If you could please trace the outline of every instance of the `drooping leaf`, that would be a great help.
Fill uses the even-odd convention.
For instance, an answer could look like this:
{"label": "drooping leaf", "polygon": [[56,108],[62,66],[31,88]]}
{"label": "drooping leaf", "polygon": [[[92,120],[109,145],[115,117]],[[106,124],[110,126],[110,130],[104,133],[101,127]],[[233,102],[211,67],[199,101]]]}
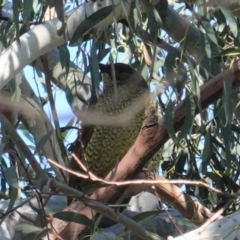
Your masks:
{"label": "drooping leaf", "polygon": [[[18,188],[17,188],[10,186],[9,191],[9,202],[8,207],[6,211],[7,212],[11,210],[12,210],[12,207],[13,209],[15,203],[18,196]],[[1,218],[0,223],[1,225],[2,223],[5,219],[8,216],[6,215],[5,217]]]}
{"label": "drooping leaf", "polygon": [[34,154],[36,154],[43,149],[43,147],[47,142],[51,136],[53,132],[51,129],[47,134],[43,136],[37,144],[36,147]]}
{"label": "drooping leaf", "polygon": [[46,237],[47,233],[51,232],[51,229],[43,228],[45,229],[40,230],[42,231],[37,232],[36,236],[32,239],[34,240],[42,240],[45,235]]}
{"label": "drooping leaf", "polygon": [[224,79],[223,86],[224,84],[223,91],[223,103],[225,115],[226,120],[226,124],[231,124],[231,122],[233,118],[233,108],[231,99],[232,91],[232,86],[231,75],[224,75]]}
{"label": "drooping leaf", "polygon": [[149,31],[151,36],[155,39],[156,35],[157,37],[158,30],[162,25],[162,20],[159,14],[159,13],[152,4],[145,0],[141,0],[144,5],[145,5],[145,9],[148,15],[152,17],[150,18],[148,18],[147,27],[147,28]]}
{"label": "drooping leaf", "polygon": [[99,88],[100,80],[99,65],[99,61],[98,57],[96,53],[96,48],[95,41],[93,38],[91,49],[91,56],[89,56],[89,62],[91,62],[90,66],[90,70],[92,78],[92,91],[91,104],[97,102],[99,97]]}
{"label": "drooping leaf", "polygon": [[161,20],[164,24],[168,15],[168,1],[158,1],[154,6],[157,11],[158,15],[159,14],[161,18]]}
{"label": "drooping leaf", "polygon": [[216,37],[216,34],[213,28],[209,22],[205,21],[202,22],[203,27],[206,32],[207,37],[217,45],[218,45],[218,41]]}
{"label": "drooping leaf", "polygon": [[35,233],[33,232],[38,232],[42,231],[42,229],[33,225],[27,224],[21,224],[17,226],[16,225],[16,230],[19,231],[23,232],[24,234]]}
{"label": "drooping leaf", "polygon": [[164,125],[168,133],[170,138],[176,143],[177,141],[177,139],[173,125],[174,113],[174,102],[173,102],[170,100],[167,106],[164,117]]}
{"label": "drooping leaf", "polygon": [[59,47],[60,59],[62,67],[63,68],[67,69],[66,70],[66,74],[67,76],[69,72],[70,62],[70,53],[67,47],[67,44],[66,43],[64,44]]}
{"label": "drooping leaf", "polygon": [[16,188],[18,188],[18,179],[16,171],[16,167],[14,166],[6,168],[3,171],[4,176],[6,180],[8,183],[9,184],[13,187]]}
{"label": "drooping leaf", "polygon": [[33,10],[33,0],[24,0],[23,4],[24,3],[23,19],[23,24],[24,24],[29,20]]}
{"label": "drooping leaf", "polygon": [[71,39],[70,43],[73,44],[79,39],[83,37],[86,32],[93,28],[94,26],[107,17],[113,12],[113,6],[108,6],[99,10],[88,17],[82,22],[79,25],[75,31]]}
{"label": "drooping leaf", "polygon": [[196,98],[197,102],[199,101],[200,97],[200,93],[199,82],[195,72],[195,70],[191,62],[189,60],[188,63],[189,69],[191,76],[190,80],[191,79],[192,86],[191,84],[192,88],[192,91]]}
{"label": "drooping leaf", "polygon": [[210,43],[210,42],[207,37],[204,34],[200,34],[200,40],[199,38],[201,50],[203,51],[201,53],[202,57],[201,66],[208,71],[205,71],[206,75],[206,78],[208,78],[209,73],[211,64],[211,60],[212,50]]}
{"label": "drooping leaf", "polygon": [[94,222],[84,215],[73,212],[58,212],[53,215],[54,217],[68,222],[74,222],[80,224],[86,225],[89,226],[93,226],[94,224]]}
{"label": "drooping leaf", "polygon": [[231,164],[231,153],[230,148],[232,135],[230,133],[232,132],[231,127],[231,126],[232,125],[229,124],[225,125],[225,126],[221,128],[221,136],[222,136],[225,148],[225,152],[226,168],[227,166],[226,170],[228,174],[230,172],[232,167]]}
{"label": "drooping leaf", "polygon": [[207,171],[207,167],[211,158],[212,152],[212,144],[211,135],[211,131],[209,128],[205,136],[205,138],[204,147],[202,157],[202,172],[204,175]]}
{"label": "drooping leaf", "polygon": [[196,108],[194,99],[191,93],[187,93],[186,100],[186,115],[183,127],[182,127],[180,132],[179,133],[177,137],[178,139],[178,141],[185,137],[186,135],[191,133],[191,131],[193,124],[195,114],[195,110]]}
{"label": "drooping leaf", "polygon": [[232,47],[232,48],[225,49],[221,51],[221,53],[217,56],[215,57],[225,57],[223,56],[228,57],[232,57],[239,56],[240,54],[240,48],[236,47]]}
{"label": "drooping leaf", "polygon": [[16,37],[17,41],[19,41],[20,33],[19,28],[20,30],[19,25],[19,14],[18,1],[13,1],[13,21],[15,25],[16,31]]}
{"label": "drooping leaf", "polygon": [[236,192],[240,190],[240,188],[239,184],[238,184],[234,181],[232,181],[234,180],[230,178],[227,174],[223,173],[223,176],[227,184],[230,188],[232,191],[232,192]]}
{"label": "drooping leaf", "polygon": [[[61,130],[62,134],[61,134],[64,140],[66,138],[69,132],[71,132],[71,128],[73,125],[75,121],[75,118],[74,117],[70,119],[68,123],[67,123],[65,127],[61,128]],[[69,126],[70,130],[64,131],[62,133],[63,128],[64,130],[68,128]]]}
{"label": "drooping leaf", "polygon": [[173,82],[173,74],[176,61],[176,59],[179,55],[179,52],[174,49],[171,49],[168,53],[165,60],[164,68],[166,76],[166,78],[172,80]]}
{"label": "drooping leaf", "polygon": [[233,14],[232,13],[227,7],[220,5],[219,7],[225,17],[232,32],[235,38],[237,38],[238,34],[238,25],[236,20]]}
{"label": "drooping leaf", "polygon": [[216,186],[219,186],[218,182],[222,180],[221,179],[220,176],[213,172],[206,171],[208,172],[205,173],[206,177],[210,178],[215,185],[216,183]]}
{"label": "drooping leaf", "polygon": [[158,210],[156,211],[149,211],[140,213],[133,217],[132,216],[132,220],[136,221],[137,222],[143,221],[144,220],[150,217],[152,217],[157,216],[159,213],[166,212],[162,210]]}

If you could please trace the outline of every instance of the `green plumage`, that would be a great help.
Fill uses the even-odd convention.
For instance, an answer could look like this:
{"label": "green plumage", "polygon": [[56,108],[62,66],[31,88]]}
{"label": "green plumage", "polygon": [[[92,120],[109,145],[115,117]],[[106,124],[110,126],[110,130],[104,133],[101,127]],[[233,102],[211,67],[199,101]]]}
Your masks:
{"label": "green plumage", "polygon": [[[95,114],[100,113],[100,119],[102,115],[106,121],[106,124],[95,126],[88,126],[88,140],[85,139],[84,128],[83,129],[83,136],[84,150],[87,162],[87,166],[89,170],[98,176],[104,178],[113,168],[117,166],[118,161],[122,158],[133,144],[137,137],[140,131],[146,116],[145,117],[146,110],[149,106],[149,99],[145,96],[149,96],[149,89],[143,77],[137,72],[129,66],[125,64],[118,63],[114,65],[115,71],[117,91],[115,91],[112,73],[110,65],[104,65],[100,64],[100,69],[102,73],[106,74],[103,80],[104,84],[104,88],[103,92],[100,96],[98,102],[93,109]],[[149,163],[148,167],[150,171],[156,172],[158,169],[160,157],[157,153]],[[85,185],[86,181],[72,176],[70,178],[70,186],[79,188],[81,185]],[[74,160],[71,168],[77,171],[76,168],[79,168]],[[116,122],[111,120],[116,115]],[[121,124],[124,119],[128,119],[128,121]]]}

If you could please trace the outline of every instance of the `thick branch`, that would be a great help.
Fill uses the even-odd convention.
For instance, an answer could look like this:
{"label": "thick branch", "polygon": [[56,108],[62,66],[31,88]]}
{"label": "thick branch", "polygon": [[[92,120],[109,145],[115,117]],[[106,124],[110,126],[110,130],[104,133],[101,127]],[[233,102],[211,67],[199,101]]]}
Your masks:
{"label": "thick branch", "polygon": [[[156,184],[155,187],[156,192],[163,202],[167,202],[177,210],[185,217],[191,220],[194,224],[199,225],[203,223],[213,215],[208,208],[205,207],[200,203],[187,194],[181,191],[182,190],[175,185],[170,183],[165,183],[163,184]],[[157,180],[165,180],[165,179],[156,175],[155,178]]]}
{"label": "thick branch", "polygon": [[27,65],[31,63],[40,56],[48,52],[54,48],[59,46],[68,40],[70,40],[78,25],[95,12],[99,11],[98,10],[107,6],[114,5],[114,10],[112,14],[111,14],[98,24],[95,27],[99,30],[105,26],[109,25],[116,19],[121,19],[124,15],[121,4],[119,0],[110,1],[106,0],[99,3],[99,1],[88,1],[84,3],[78,8],[73,11],[68,17],[66,24],[65,34],[59,36],[56,31],[61,27],[62,23],[57,18],[46,22],[33,28],[33,29],[22,35],[19,40],[12,43],[0,56],[0,89],[5,85],[22,69]]}

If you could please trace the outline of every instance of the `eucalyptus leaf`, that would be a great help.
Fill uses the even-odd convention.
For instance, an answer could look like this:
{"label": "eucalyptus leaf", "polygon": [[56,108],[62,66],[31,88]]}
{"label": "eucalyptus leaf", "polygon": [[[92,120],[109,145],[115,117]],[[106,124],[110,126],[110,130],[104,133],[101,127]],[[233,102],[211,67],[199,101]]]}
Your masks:
{"label": "eucalyptus leaf", "polygon": [[217,45],[218,45],[218,42],[215,31],[214,30],[210,23],[206,21],[203,21],[202,24],[206,32],[207,37]]}
{"label": "eucalyptus leaf", "polygon": [[237,38],[238,34],[238,25],[236,20],[230,9],[227,8],[227,7],[220,5],[219,7],[225,17],[232,32],[235,38]]}
{"label": "eucalyptus leaf", "polygon": [[16,37],[17,41],[19,41],[20,33],[19,18],[19,14],[18,1],[13,1],[13,21],[15,26],[16,32]]}
{"label": "eucalyptus leaf", "polygon": [[62,67],[63,68],[67,69],[66,70],[66,76],[68,75],[70,66],[70,53],[67,47],[67,44],[64,44],[59,47],[60,59]]}
{"label": "eucalyptus leaf", "polygon": [[16,225],[16,230],[19,231],[20,231],[26,234],[39,232],[43,230],[42,229],[38,227],[28,224],[21,224],[17,226]]}
{"label": "eucalyptus leaf", "polygon": [[47,233],[50,233],[51,231],[51,229],[43,228],[45,229],[40,230],[42,231],[37,232],[36,236],[32,239],[35,240],[42,240],[45,235],[46,237]]}
{"label": "eucalyptus leaf", "polygon": [[43,147],[47,142],[50,138],[53,133],[53,132],[51,129],[47,134],[43,136],[37,144],[36,147],[34,154],[36,154],[40,152],[43,148]]}
{"label": "eucalyptus leaf", "polygon": [[222,135],[225,148],[225,154],[226,164],[227,168],[226,169],[227,173],[230,173],[232,167],[231,164],[231,150],[230,152],[231,138],[232,138],[231,134],[228,134],[232,131],[231,126],[232,125],[229,124],[225,125],[225,126],[221,128],[221,135]]}
{"label": "eucalyptus leaf", "polygon": [[232,82],[231,80],[232,78],[230,74],[228,75],[224,75],[224,80],[223,85],[224,83],[223,94],[223,102],[224,110],[226,118],[226,124],[231,124],[231,122],[233,118],[233,107],[231,99],[232,91]]}
{"label": "eucalyptus leaf", "polygon": [[209,128],[205,137],[204,146],[202,157],[202,172],[204,175],[207,171],[207,167],[211,158],[212,151],[212,147],[211,132]]}
{"label": "eucalyptus leaf", "polygon": [[8,184],[10,184],[12,187],[17,188],[18,188],[18,177],[16,172],[16,168],[15,166],[11,166],[13,167],[4,168],[3,173],[6,180]]}
{"label": "eucalyptus leaf", "polygon": [[80,224],[86,225],[89,226],[93,226],[94,224],[94,222],[84,215],[73,212],[58,212],[53,215],[53,217],[69,222],[74,222]]}
{"label": "eucalyptus leaf", "polygon": [[176,143],[177,142],[177,138],[175,132],[173,124],[174,114],[174,102],[173,102],[170,100],[167,106],[166,111],[164,117],[164,124],[166,129],[168,133],[170,138]]}
{"label": "eucalyptus leaf", "polygon": [[99,71],[99,60],[97,55],[96,52],[95,40],[93,39],[92,43],[91,52],[91,56],[89,56],[89,62],[91,62],[90,69],[91,74],[92,78],[92,91],[91,104],[95,103],[98,101],[99,95],[100,74]]}
{"label": "eucalyptus leaf", "polygon": [[182,127],[180,132],[179,133],[177,137],[178,139],[178,141],[185,137],[186,135],[191,133],[192,128],[195,114],[196,108],[194,99],[192,95],[193,94],[187,93],[186,100],[186,115],[183,127]]}
{"label": "eucalyptus leaf", "polygon": [[23,4],[24,3],[23,19],[23,23],[25,23],[29,20],[33,10],[33,0],[24,0]]}
{"label": "eucalyptus leaf", "polygon": [[82,22],[79,25],[75,31],[71,39],[70,43],[73,44],[79,39],[88,31],[94,27],[94,26],[107,17],[113,12],[113,6],[108,6],[99,10],[88,17]]}
{"label": "eucalyptus leaf", "polygon": [[149,211],[140,213],[133,217],[132,216],[132,220],[133,220],[137,222],[139,222],[145,220],[150,217],[154,217],[163,212],[166,212],[162,210],[158,210],[156,211]]}

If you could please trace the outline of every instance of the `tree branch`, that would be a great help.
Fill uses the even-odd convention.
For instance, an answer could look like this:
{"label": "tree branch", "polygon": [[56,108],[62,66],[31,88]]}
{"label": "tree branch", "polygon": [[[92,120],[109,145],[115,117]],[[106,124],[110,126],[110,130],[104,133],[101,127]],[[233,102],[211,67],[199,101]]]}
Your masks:
{"label": "tree branch", "polygon": [[[114,19],[119,19],[123,17],[123,13],[122,6],[119,0],[115,0],[113,1],[103,1],[100,3],[97,1],[88,1],[84,3],[78,8],[69,13],[67,17],[65,33],[59,36],[57,33],[57,29],[61,27],[62,23],[57,18],[53,19],[35,27],[31,30],[21,36],[18,41],[14,41],[0,56],[0,80],[0,89],[4,86],[24,67],[32,62],[40,56],[61,45],[68,40],[70,40],[78,25],[91,15],[96,12],[100,9],[110,5],[114,5],[114,10],[112,14],[111,14],[98,24],[94,27],[100,29],[112,23]],[[128,4],[125,5],[129,8]]]}

